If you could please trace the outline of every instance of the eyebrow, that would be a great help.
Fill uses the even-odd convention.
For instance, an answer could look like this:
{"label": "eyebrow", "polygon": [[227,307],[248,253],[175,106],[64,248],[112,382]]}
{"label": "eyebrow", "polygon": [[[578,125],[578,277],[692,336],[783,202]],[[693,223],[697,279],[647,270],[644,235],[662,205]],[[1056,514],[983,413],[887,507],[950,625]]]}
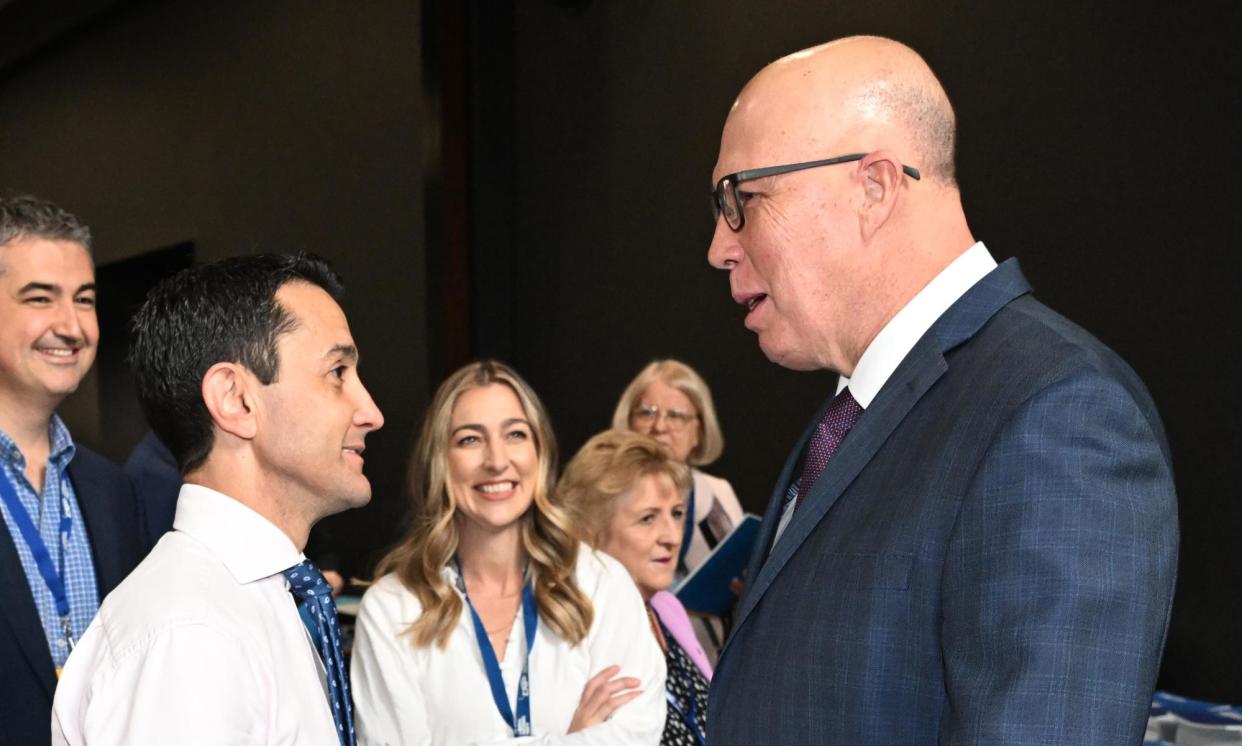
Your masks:
{"label": "eyebrow", "polygon": [[[533,430],[533,427],[527,419],[523,418],[511,418],[504,420],[501,424],[501,429],[505,429],[515,424],[522,424]],[[484,432],[486,428],[481,424],[475,423],[467,423],[454,428],[449,435],[455,435],[458,431],[469,429]]]}
{"label": "eyebrow", "polygon": [[359,358],[359,354],[355,345],[343,344],[338,344],[329,349],[323,356],[323,359],[342,357],[346,358],[356,364]]}
{"label": "eyebrow", "polygon": [[[23,294],[37,291],[41,292],[58,293],[62,292],[62,288],[59,284],[40,282],[29,282],[19,289],[18,293]],[[96,283],[92,282],[79,286],[74,295],[86,291],[97,291]]]}

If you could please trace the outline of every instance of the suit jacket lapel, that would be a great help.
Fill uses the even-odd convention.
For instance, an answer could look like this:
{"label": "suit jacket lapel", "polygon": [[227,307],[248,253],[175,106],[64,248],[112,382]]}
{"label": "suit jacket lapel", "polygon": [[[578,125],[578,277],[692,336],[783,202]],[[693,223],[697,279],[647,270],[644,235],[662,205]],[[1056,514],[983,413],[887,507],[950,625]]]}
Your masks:
{"label": "suit jacket lapel", "polygon": [[[798,466],[807,441],[811,436],[815,426],[831,399],[831,396],[817,411],[798,439],[783,467],[764,515],[759,532],[748,563],[746,578],[750,579],[757,578],[771,548],[773,537],[781,517],[788,487],[793,478],[794,469]],[[745,603],[746,596],[749,595],[751,586],[748,582],[739,603],[739,610]]]}
{"label": "suit jacket lapel", "polygon": [[0,600],[0,623],[7,624],[17,647],[21,650],[50,699],[55,685],[54,666],[43,629],[26,574],[7,526],[0,526]]}
{"label": "suit jacket lapel", "polygon": [[[735,626],[740,627],[785,565],[914,405],[947,368],[941,355],[937,351],[927,360],[918,360],[918,374],[895,389],[892,396],[877,396],[839,447],[828,467],[794,514],[784,533],[776,542],[767,558],[753,578],[735,615]],[[792,475],[784,475],[782,485],[787,485]],[[914,350],[902,366],[912,362]],[[797,449],[800,454],[806,440]]]}
{"label": "suit jacket lapel", "polygon": [[116,500],[109,485],[98,480],[95,471],[83,465],[82,459],[75,457],[69,464],[67,470],[89,539],[100,602],[123,578],[122,558],[130,554],[116,544],[122,534],[117,523],[118,517],[115,513]]}
{"label": "suit jacket lapel", "polygon": [[912,349],[842,443],[829,465],[797,511],[766,559],[762,559],[779,519],[780,503],[792,477],[792,471],[827,401],[813,419],[786,463],[751,559],[746,590],[734,615],[734,631],[739,630],[783,568],[908,413],[948,368],[945,358],[947,352],[976,334],[995,313],[1014,299],[1030,291],[1015,259],[1010,259],[983,278],[946,311]]}

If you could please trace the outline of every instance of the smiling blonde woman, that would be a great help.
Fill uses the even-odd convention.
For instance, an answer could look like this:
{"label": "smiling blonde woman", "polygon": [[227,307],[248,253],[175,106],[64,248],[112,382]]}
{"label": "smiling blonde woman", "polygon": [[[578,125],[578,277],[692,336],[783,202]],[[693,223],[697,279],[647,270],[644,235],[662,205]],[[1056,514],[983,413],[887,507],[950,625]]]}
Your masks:
{"label": "smiling blonde woman", "polygon": [[480,362],[457,371],[440,386],[426,414],[412,460],[410,478],[416,518],[408,536],[379,564],[381,577],[363,598],[357,625],[352,671],[359,744],[434,744],[495,743],[532,735],[537,744],[657,744],[664,724],[664,662],[655,640],[633,640],[629,631],[647,622],[642,600],[622,565],[581,545],[569,531],[568,518],[552,497],[557,452],[547,416],[535,393],[513,370],[499,363]]}

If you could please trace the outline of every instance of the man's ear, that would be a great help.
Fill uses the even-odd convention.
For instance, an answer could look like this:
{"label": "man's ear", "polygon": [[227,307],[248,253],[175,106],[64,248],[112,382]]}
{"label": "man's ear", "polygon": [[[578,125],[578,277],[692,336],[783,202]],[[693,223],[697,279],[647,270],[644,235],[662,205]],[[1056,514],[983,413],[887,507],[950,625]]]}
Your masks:
{"label": "man's ear", "polygon": [[901,163],[891,151],[877,150],[864,157],[858,166],[863,184],[863,200],[861,214],[861,227],[863,240],[870,240],[890,218],[898,201],[905,179]]}
{"label": "man's ear", "polygon": [[226,432],[245,440],[253,439],[257,432],[257,419],[255,409],[254,387],[257,383],[252,375],[239,364],[221,361],[210,367],[204,376],[201,389],[204,402],[215,425]]}

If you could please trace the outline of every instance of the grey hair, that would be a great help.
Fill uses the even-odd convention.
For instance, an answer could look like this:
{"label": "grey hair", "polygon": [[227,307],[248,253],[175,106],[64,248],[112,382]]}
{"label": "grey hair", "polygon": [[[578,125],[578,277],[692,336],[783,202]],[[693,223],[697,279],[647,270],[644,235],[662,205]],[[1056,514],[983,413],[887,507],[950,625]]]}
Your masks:
{"label": "grey hair", "polygon": [[90,253],[91,245],[90,229],[69,212],[46,200],[29,195],[0,197],[0,248],[24,237],[35,237],[47,240],[68,241],[79,244]]}
{"label": "grey hair", "polygon": [[908,133],[917,151],[914,155],[922,161],[909,164],[919,169],[925,178],[932,178],[949,185],[955,184],[956,117],[951,104],[939,84],[932,88],[927,85],[911,85],[883,79],[863,87],[854,103],[863,111],[872,111],[889,119]]}

